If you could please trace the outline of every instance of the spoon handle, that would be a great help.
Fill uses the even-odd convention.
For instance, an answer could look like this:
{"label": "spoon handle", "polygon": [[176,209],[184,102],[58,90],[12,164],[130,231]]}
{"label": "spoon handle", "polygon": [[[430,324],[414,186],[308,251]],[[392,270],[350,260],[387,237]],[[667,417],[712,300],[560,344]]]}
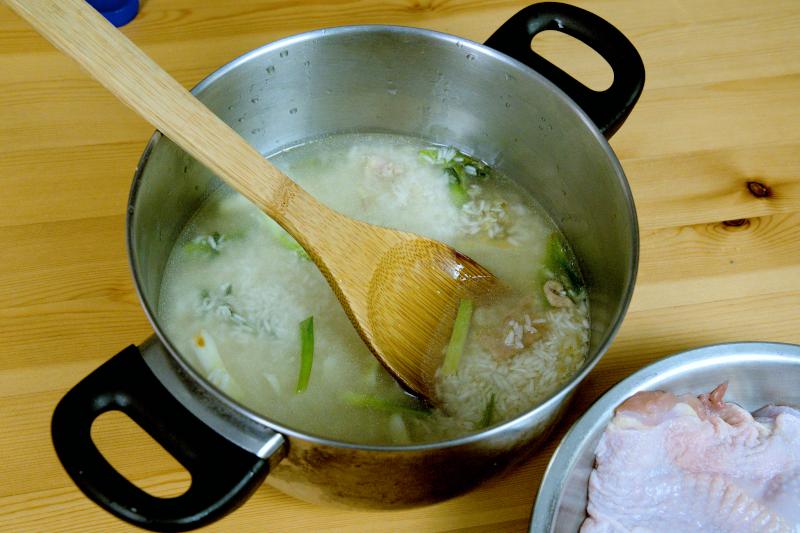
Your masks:
{"label": "spoon handle", "polygon": [[121,100],[172,140],[253,202],[293,234],[304,233],[305,225],[299,213],[289,213],[290,202],[306,213],[324,211],[323,207],[267,160],[118,30],[109,23],[83,0],[4,0],[8,5],[57,48],[74,59],[96,79]]}

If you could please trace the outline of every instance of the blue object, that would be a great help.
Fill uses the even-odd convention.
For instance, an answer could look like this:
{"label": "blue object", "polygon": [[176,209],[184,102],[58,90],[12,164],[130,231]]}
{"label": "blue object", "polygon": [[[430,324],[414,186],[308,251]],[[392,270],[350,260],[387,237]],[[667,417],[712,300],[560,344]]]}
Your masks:
{"label": "blue object", "polygon": [[86,0],[91,5],[116,27],[120,27],[126,24],[136,17],[139,9],[139,0]]}

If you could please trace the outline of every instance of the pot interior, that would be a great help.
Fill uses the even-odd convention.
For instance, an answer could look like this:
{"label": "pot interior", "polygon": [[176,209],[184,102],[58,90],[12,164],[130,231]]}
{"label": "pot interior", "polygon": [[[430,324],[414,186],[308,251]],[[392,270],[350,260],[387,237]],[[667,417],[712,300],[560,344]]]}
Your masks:
{"label": "pot interior", "polygon": [[[454,146],[489,163],[527,189],[560,227],[575,251],[589,291],[592,330],[589,355],[580,378],[599,360],[622,318],[632,291],[638,254],[638,236],[635,212],[626,180],[608,144],[574,103],[528,67],[484,46],[443,34],[412,28],[361,26],[316,31],[274,42],[233,61],[199,84],[193,92],[213,111],[261,152],[270,155],[317,137],[344,132],[383,132],[414,136],[435,143]],[[170,252],[183,226],[202,203],[221,183],[216,177],[163,136],[155,135],[141,161],[134,182],[129,206],[129,252],[137,287],[151,322],[174,352],[158,323],[157,306],[163,272]]]}

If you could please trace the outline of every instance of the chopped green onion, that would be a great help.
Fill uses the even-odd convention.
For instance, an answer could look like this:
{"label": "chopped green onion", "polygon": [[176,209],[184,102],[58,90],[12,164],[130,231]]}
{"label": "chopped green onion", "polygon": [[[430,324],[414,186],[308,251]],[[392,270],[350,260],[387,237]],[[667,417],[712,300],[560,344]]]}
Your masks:
{"label": "chopped green onion", "polygon": [[579,292],[583,289],[583,284],[578,267],[574,259],[568,254],[566,246],[561,237],[557,232],[551,234],[548,242],[545,263],[546,268],[550,270],[567,288]]}
{"label": "chopped green onion", "polygon": [[310,260],[311,258],[302,246],[294,239],[276,222],[267,216],[265,214],[268,224],[268,226],[273,236],[280,245],[288,250],[295,252],[300,257],[303,259]]}
{"label": "chopped green onion", "polygon": [[281,233],[276,235],[278,242],[285,248],[296,253],[300,258],[311,261],[311,259],[305,249],[285,231]]}
{"label": "chopped green onion", "polygon": [[475,179],[485,179],[491,175],[490,167],[478,159],[469,156],[451,147],[446,148],[434,148],[420,150],[419,155],[421,159],[431,164],[441,167],[448,174],[450,196],[454,204],[460,206],[470,200],[467,191],[469,182]]}
{"label": "chopped green onion", "polygon": [[296,391],[298,393],[305,391],[308,385],[309,380],[312,367],[314,351],[314,340],[313,315],[299,323],[301,346],[301,360],[298,381]]}
{"label": "chopped green onion", "polygon": [[468,332],[473,309],[473,302],[469,299],[462,299],[460,301],[449,343],[446,349],[444,360],[442,367],[442,372],[446,374],[451,374],[456,371],[463,352]]}
{"label": "chopped green onion", "polygon": [[488,401],[481,418],[477,425],[477,429],[484,429],[490,426],[492,422],[493,417],[495,408],[495,402],[496,398],[494,393],[492,393]]}
{"label": "chopped green onion", "polygon": [[370,395],[351,392],[346,392],[343,396],[344,401],[352,406],[394,413],[399,412],[416,416],[431,416],[431,410],[427,407],[421,404],[411,405]]}
{"label": "chopped green onion", "polygon": [[448,188],[451,200],[455,205],[459,207],[469,201],[469,196],[463,184],[457,181],[452,181],[452,179],[448,185]]}
{"label": "chopped green onion", "polygon": [[419,154],[422,159],[432,164],[438,164],[438,150],[434,148],[426,149],[420,150]]}
{"label": "chopped green onion", "polygon": [[224,236],[217,232],[215,232],[209,235],[199,235],[190,241],[184,244],[184,248],[187,252],[196,253],[198,252],[207,253],[211,255],[218,255],[220,252],[219,248],[225,239],[226,240]]}

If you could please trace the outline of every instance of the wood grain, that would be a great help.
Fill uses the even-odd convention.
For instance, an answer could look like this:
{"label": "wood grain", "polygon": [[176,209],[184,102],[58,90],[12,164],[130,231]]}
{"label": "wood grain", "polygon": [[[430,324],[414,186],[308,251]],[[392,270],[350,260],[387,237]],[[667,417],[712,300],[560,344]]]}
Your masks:
{"label": "wood grain", "polygon": [[[627,374],[665,355],[714,341],[767,340],[800,343],[800,85],[800,4],[792,0],[776,0],[763,10],[744,0],[672,1],[588,0],[575,3],[609,20],[630,37],[643,56],[648,77],[643,95],[629,119],[611,141],[631,182],[642,226],[641,267],[631,310],[613,346],[578,390],[575,406],[544,449],[519,468],[455,500],[420,509],[383,513],[352,511],[308,505],[263,486],[248,503],[209,531],[523,531],[546,463],[565,429],[598,395]],[[0,531],[134,531],[95,506],[75,489],[57,462],[49,441],[49,418],[56,400],[73,384],[126,344],[141,341],[150,331],[132,288],[124,246],[124,214],[131,175],[152,128],[109,96],[5,8],[0,6],[0,251],[0,419],[3,459],[0,463]],[[244,51],[287,35],[326,26],[380,22],[426,27],[481,41],[526,2],[486,1],[342,0],[301,4],[274,0],[147,0],[140,15],[122,30],[186,87]],[[138,482],[167,489],[179,481],[180,472],[157,458],[133,460]],[[136,444],[135,433],[113,424],[106,429],[109,442]],[[572,50],[552,42],[547,53],[590,69]],[[763,182],[773,193],[760,199],[749,192],[747,181]],[[740,225],[723,225],[723,221],[747,220]]]}

